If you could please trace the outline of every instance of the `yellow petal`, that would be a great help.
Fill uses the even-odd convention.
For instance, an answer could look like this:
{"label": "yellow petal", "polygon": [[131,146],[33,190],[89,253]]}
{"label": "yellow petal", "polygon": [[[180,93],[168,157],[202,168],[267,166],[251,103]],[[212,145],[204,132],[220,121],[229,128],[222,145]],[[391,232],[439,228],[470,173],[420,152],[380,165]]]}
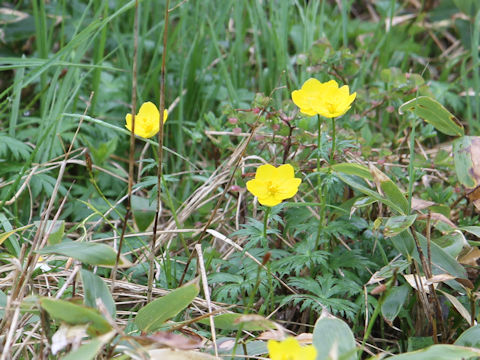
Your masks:
{"label": "yellow petal", "polygon": [[281,204],[281,199],[279,199],[273,196],[267,196],[265,197],[258,197],[258,200],[261,205],[272,207],[278,205],[280,202]]}
{"label": "yellow petal", "polygon": [[285,164],[278,167],[277,170],[278,177],[284,179],[289,179],[294,177],[294,168],[289,164]]}
{"label": "yellow petal", "polygon": [[140,108],[138,115],[140,116],[144,116],[149,119],[156,120],[156,122],[159,122],[159,115],[160,117],[159,111],[155,104],[151,102],[144,102]]}
{"label": "yellow petal", "polygon": [[271,180],[275,178],[277,173],[277,169],[273,166],[269,164],[265,164],[258,167],[256,172],[255,179],[264,181]]}
{"label": "yellow petal", "polygon": [[314,78],[309,78],[302,86],[301,90],[307,92],[319,92],[321,89],[322,83],[318,80]]}
{"label": "yellow petal", "polygon": [[247,190],[255,196],[259,197],[264,197],[268,194],[268,190],[267,186],[265,182],[257,179],[252,179],[254,180],[250,180],[246,183],[247,189]]}
{"label": "yellow petal", "polygon": [[128,130],[131,131],[132,131],[132,115],[129,113],[128,113],[125,118],[126,120],[126,125],[125,125]]}
{"label": "yellow petal", "polygon": [[294,196],[298,192],[298,188],[301,183],[301,179],[297,178],[291,178],[293,179],[289,179],[282,183],[282,185],[279,191],[278,195],[282,200],[290,198]]}
{"label": "yellow petal", "polygon": [[163,123],[164,123],[166,122],[168,117],[168,113],[166,109],[164,110]]}

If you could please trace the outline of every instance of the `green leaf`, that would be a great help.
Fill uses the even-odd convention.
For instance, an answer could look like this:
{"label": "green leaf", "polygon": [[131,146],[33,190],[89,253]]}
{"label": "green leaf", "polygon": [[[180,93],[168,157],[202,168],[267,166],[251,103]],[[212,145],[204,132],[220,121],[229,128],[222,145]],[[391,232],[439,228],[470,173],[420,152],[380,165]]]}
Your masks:
{"label": "green leaf", "polygon": [[[246,315],[234,313],[225,313],[214,317],[215,328],[226,330],[239,330],[241,322],[243,325],[242,329],[246,331],[262,331],[271,330],[277,328],[274,322],[257,315]],[[198,322],[206,325],[210,325],[210,321],[207,317],[206,319],[202,319]]]}
{"label": "green leaf", "polygon": [[40,302],[41,307],[45,309],[53,319],[60,320],[72,325],[86,324],[90,324],[87,330],[89,334],[95,335],[108,333],[111,329],[111,326],[100,314],[97,310],[88,307],[63,300],[58,299],[42,298]]}
{"label": "green leaf", "polygon": [[0,245],[12,235],[17,232],[20,231],[24,230],[34,225],[32,224],[30,224],[7,232],[0,234]]}
{"label": "green leaf", "polygon": [[141,232],[145,231],[153,222],[155,217],[157,204],[156,200],[151,202],[149,199],[140,197],[132,194],[132,204],[131,202],[133,216],[136,224],[138,228]]}
{"label": "green leaf", "polygon": [[454,136],[464,136],[464,131],[463,127],[458,121],[453,114],[452,114],[436,100],[426,96],[420,96],[409,101],[400,106],[399,111],[401,115],[406,111],[410,111],[427,122],[431,124],[439,131],[447,135]]}
{"label": "green leaf", "polygon": [[[49,235],[47,240],[50,245],[58,244],[58,243],[62,242],[63,237],[65,228],[65,221],[63,220],[58,220],[54,222],[53,220],[48,220],[46,224],[43,225],[43,231],[45,232],[49,231]],[[39,226],[40,228],[41,222],[40,221],[35,221],[34,224],[38,230]]]}
{"label": "green leaf", "polygon": [[89,360],[94,359],[103,346],[107,343],[109,343],[115,333],[111,332],[100,336],[99,336],[82,345],[77,349],[67,354],[62,360]]}
{"label": "green leaf", "polygon": [[105,306],[112,317],[115,318],[116,310],[115,303],[111,294],[109,290],[103,280],[98,275],[94,274],[89,271],[82,269],[81,271],[81,275],[84,291],[84,301],[85,305],[93,308],[97,308],[96,300],[98,297],[102,301]]}
{"label": "green leaf", "polygon": [[135,322],[139,329],[146,332],[151,332],[158,329],[169,319],[174,317],[189,305],[199,293],[199,287],[197,281],[180,287],[164,296],[151,302],[139,310],[135,318]]}
{"label": "green leaf", "polygon": [[355,175],[367,180],[373,181],[373,177],[369,170],[366,166],[354,163],[339,163],[341,164],[336,164],[332,165],[332,169],[337,172],[340,172],[349,175]]}
{"label": "green leaf", "polygon": [[380,195],[378,192],[374,191],[361,183],[356,179],[352,176],[336,172],[334,173],[337,177],[348,185],[357,190],[377,201],[381,202],[389,207],[393,210],[401,214],[405,214],[402,208],[396,204]]}
{"label": "green leaf", "polygon": [[395,320],[403,306],[406,300],[410,290],[408,286],[404,284],[404,285],[393,287],[388,293],[382,305],[381,310],[384,318],[391,323]]}
{"label": "green leaf", "polygon": [[355,340],[352,332],[348,325],[342,320],[335,318],[321,318],[316,322],[313,333],[313,344],[318,352],[316,360],[325,360],[329,359],[329,355],[333,347],[337,348],[335,354],[338,354],[338,358],[342,358],[344,360],[356,360],[357,358],[355,353],[356,347]]}
{"label": "green leaf", "polygon": [[[113,248],[105,244],[75,241],[65,241],[55,245],[47,246],[36,252],[40,254],[49,254],[53,253],[73,258],[86,264],[106,266],[111,266],[115,265],[117,255]],[[122,261],[120,265],[125,265],[125,260]]]}
{"label": "green leaf", "polygon": [[432,241],[438,245],[446,252],[451,256],[455,258],[459,255],[462,250],[464,246],[469,246],[465,238],[461,232],[455,231],[438,238],[432,238]]}
{"label": "green leaf", "polygon": [[4,292],[0,290],[0,319],[4,319],[3,318],[5,312],[5,310],[7,303],[7,296]]}
{"label": "green leaf", "polygon": [[476,357],[480,356],[480,350],[473,348],[464,347],[453,345],[448,345],[440,344],[438,345],[433,345],[425,349],[393,356],[387,358],[385,359],[392,360],[462,360],[467,359],[472,357]]}
{"label": "green leaf", "polygon": [[454,343],[456,345],[470,347],[479,348],[480,350],[480,325],[476,325],[472,327],[463,332],[457,339]]}
{"label": "green leaf", "polygon": [[406,198],[398,187],[388,176],[371,164],[370,164],[369,168],[372,175],[376,184],[380,187],[384,194],[386,198],[396,205],[401,209],[400,214],[402,215],[406,215],[410,213],[409,203]]}
{"label": "green leaf", "polygon": [[459,182],[467,188],[471,189],[474,188],[480,184],[480,164],[478,161],[480,154],[480,137],[468,136],[464,136],[455,140],[452,145],[455,169]]}
{"label": "green leaf", "polygon": [[384,237],[391,237],[396,235],[402,232],[407,229],[413,224],[417,217],[417,215],[411,215],[407,216],[397,216],[388,218],[385,224],[384,231]]}

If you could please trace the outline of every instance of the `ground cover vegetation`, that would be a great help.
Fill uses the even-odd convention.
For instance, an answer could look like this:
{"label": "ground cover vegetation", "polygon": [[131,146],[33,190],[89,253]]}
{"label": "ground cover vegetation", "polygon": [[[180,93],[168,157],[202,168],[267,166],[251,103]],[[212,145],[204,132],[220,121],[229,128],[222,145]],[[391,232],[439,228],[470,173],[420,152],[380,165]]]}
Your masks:
{"label": "ground cover vegetation", "polygon": [[480,357],[479,297],[480,121],[480,4],[475,0],[381,0],[355,1],[259,0],[30,1],[0,3],[0,359],[211,359],[215,358],[328,359],[464,359]]}

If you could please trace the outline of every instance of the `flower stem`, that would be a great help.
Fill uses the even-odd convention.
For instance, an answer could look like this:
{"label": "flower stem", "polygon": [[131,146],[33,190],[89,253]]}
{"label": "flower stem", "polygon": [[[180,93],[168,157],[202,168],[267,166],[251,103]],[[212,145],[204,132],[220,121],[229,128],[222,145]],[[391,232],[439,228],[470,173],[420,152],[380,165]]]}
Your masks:
{"label": "flower stem", "polygon": [[263,236],[266,241],[267,241],[267,230],[268,220],[271,210],[270,206],[269,208],[268,206],[265,212],[264,219]]}
{"label": "flower stem", "polygon": [[323,228],[323,223],[325,204],[325,200],[323,194],[323,190],[322,181],[320,173],[321,166],[320,159],[322,140],[321,124],[321,120],[320,115],[317,115],[318,119],[317,120],[318,129],[317,146],[317,177],[318,185],[317,183],[319,202],[321,203],[320,214],[318,225],[316,241],[316,248],[318,248],[320,240],[320,236]]}
{"label": "flower stem", "polygon": [[334,159],[335,150],[336,146],[336,134],[335,119],[336,118],[332,117],[332,146],[330,156],[330,161],[329,159],[330,165],[333,165]]}

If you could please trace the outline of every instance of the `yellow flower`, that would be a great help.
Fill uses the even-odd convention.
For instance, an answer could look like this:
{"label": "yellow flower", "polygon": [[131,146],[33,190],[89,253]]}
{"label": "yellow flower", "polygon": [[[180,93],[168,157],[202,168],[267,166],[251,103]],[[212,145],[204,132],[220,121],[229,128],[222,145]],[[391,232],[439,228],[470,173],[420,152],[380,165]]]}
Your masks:
{"label": "yellow flower", "polygon": [[297,340],[292,337],[290,337],[281,342],[278,342],[273,340],[269,340],[267,345],[269,353],[271,360],[315,360],[317,353],[316,349],[313,345],[301,346]]}
{"label": "yellow flower", "polygon": [[338,117],[346,113],[350,108],[356,96],[356,92],[350,95],[348,85],[345,85],[339,88],[338,84],[335,80],[331,80],[325,83],[322,83],[316,79],[310,78],[305,82],[300,90],[296,90],[292,92],[292,101],[299,107],[301,112],[307,115],[313,116],[318,114],[328,118]]}
{"label": "yellow flower", "polygon": [[[159,130],[159,121],[160,115],[156,105],[151,102],[144,102],[140,108],[139,113],[135,115],[135,134],[144,138],[149,138],[157,134]],[[128,130],[132,131],[132,116],[129,112],[125,117],[126,121],[126,125],[125,125]],[[164,123],[167,119],[168,115],[167,110],[164,110]]]}
{"label": "yellow flower", "polygon": [[294,178],[294,170],[292,166],[288,164],[282,165],[277,168],[271,165],[267,164],[259,167],[253,180],[249,180],[246,185],[249,192],[258,197],[260,204],[271,207],[277,205],[283,200],[293,197],[297,192],[302,179]]}

